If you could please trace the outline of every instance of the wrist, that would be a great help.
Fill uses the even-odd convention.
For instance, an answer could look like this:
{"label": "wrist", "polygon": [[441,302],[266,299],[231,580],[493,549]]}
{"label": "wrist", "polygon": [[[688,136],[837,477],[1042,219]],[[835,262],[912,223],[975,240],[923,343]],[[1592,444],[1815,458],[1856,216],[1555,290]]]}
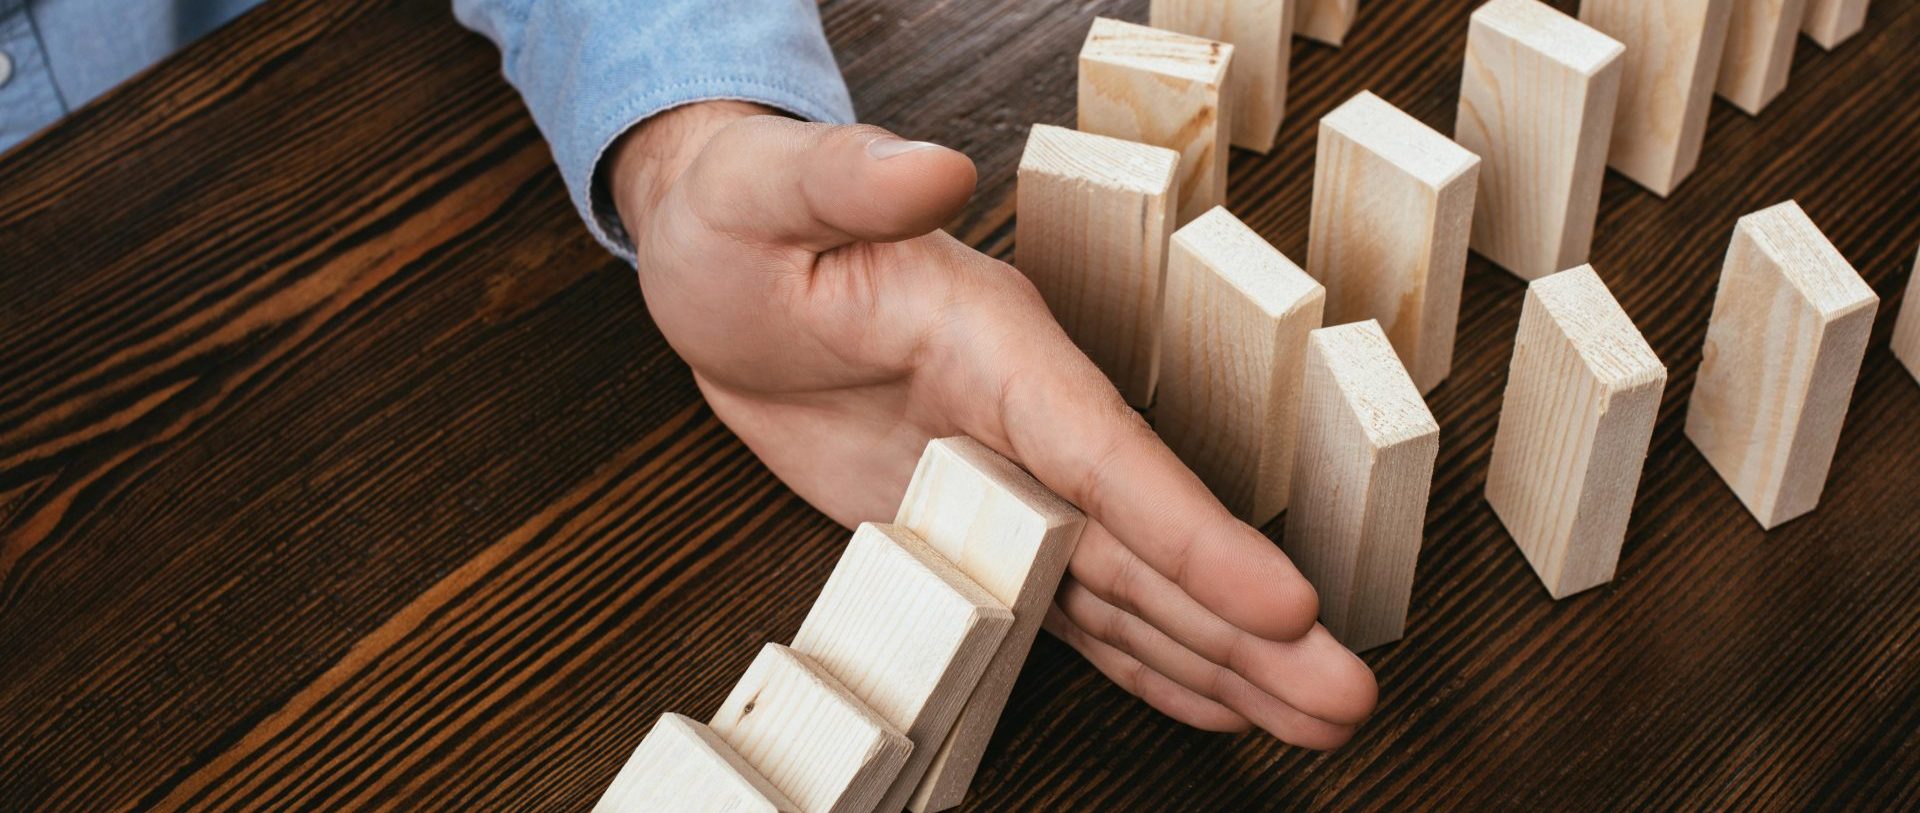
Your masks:
{"label": "wrist", "polygon": [[729,100],[716,100],[690,103],[654,115],[635,125],[618,138],[609,150],[607,187],[618,216],[631,233],[645,214],[653,210],[674,182],[699,154],[713,134],[740,118],[773,113],[770,109],[756,104]]}

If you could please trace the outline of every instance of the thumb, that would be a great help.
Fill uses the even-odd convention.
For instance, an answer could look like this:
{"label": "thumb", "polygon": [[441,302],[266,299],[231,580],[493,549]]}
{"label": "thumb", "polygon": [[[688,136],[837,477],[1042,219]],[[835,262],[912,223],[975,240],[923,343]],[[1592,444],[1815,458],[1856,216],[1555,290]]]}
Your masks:
{"label": "thumb", "polygon": [[763,114],[740,119],[715,134],[683,178],[679,188],[691,209],[707,226],[745,240],[822,252],[856,241],[892,242],[928,234],[953,217],[972,194],[977,177],[971,160],[962,153],[935,144],[904,140],[879,127],[811,124]]}

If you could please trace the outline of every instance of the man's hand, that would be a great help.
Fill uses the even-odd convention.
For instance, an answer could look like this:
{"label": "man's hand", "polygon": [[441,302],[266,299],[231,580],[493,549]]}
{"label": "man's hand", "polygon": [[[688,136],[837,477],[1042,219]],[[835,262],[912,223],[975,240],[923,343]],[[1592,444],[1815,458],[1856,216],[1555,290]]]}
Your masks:
{"label": "man's hand", "polygon": [[741,103],[711,101],[650,118],[616,145],[608,179],[615,204],[636,246],[642,291],[657,326],[688,364],[711,407],[783,481],[842,524],[890,520],[926,441],[964,432],[1009,457],[1087,513],[1090,519],[1046,625],[1120,685],[1171,717],[1208,730],[1241,731],[1251,723],[1297,745],[1324,749],[1342,744],[1374,706],[1377,688],[1369,670],[1318,624],[1315,591],[1270,540],[1232,516],[1157,437],[1062,330],[1025,277],[938,230],[972,195],[976,172],[966,155],[934,145],[901,140],[875,127],[802,124]]}

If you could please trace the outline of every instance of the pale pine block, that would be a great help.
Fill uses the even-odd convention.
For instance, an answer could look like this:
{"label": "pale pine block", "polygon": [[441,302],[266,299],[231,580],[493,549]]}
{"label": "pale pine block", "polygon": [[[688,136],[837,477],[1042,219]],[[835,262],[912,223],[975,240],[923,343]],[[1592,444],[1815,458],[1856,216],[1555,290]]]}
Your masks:
{"label": "pale pine block", "polygon": [[1309,331],[1321,326],[1325,295],[1323,287],[1224,208],[1215,208],[1174,233],[1169,251],[1166,322],[1163,334],[1163,375],[1155,410],[1155,427],[1164,440],[1237,516],[1255,525],[1262,525],[1286,508],[1298,420],[1301,366]]}
{"label": "pale pine block", "polygon": [[912,742],[912,753],[876,809],[894,811],[903,808],[1012,624],[1012,612],[912,531],[898,525],[862,523],[795,637],[793,648],[812,658]]}
{"label": "pale pine block", "polygon": [[1310,333],[1305,361],[1295,468],[1283,547],[1320,596],[1321,621],[1344,645],[1357,652],[1399,639],[1404,631],[1438,441],[1438,426],[1377,324],[1371,321],[1318,329]]}
{"label": "pale pine block", "polygon": [[1047,125],[1033,126],[1018,168],[1015,264],[1034,284],[1069,337],[1105,372],[1132,406],[1149,406],[1157,380],[1166,243],[1173,227],[1172,200],[1179,155],[1171,150]]}
{"label": "pale pine block", "polygon": [[1307,271],[1326,287],[1326,322],[1336,324],[1373,319],[1379,322],[1421,393],[1429,392],[1449,375],[1459,309],[1461,288],[1482,159],[1371,93],[1363,91],[1320,120],[1318,136]]}
{"label": "pale pine block", "polygon": [[1486,483],[1486,498],[1552,596],[1557,599],[1609,582],[1614,574],[1666,380],[1665,367],[1591,267],[1583,266],[1532,281],[1525,297]]}
{"label": "pale pine block", "polygon": [[1359,0],[1295,0],[1295,29],[1298,34],[1336,47],[1342,45],[1356,15]]}
{"label": "pale pine block", "polygon": [[1917,258],[1906,287],[1901,312],[1897,318],[1891,344],[1893,352],[1915,378],[1920,382],[1920,303],[1920,271],[1920,258]]}
{"label": "pale pine block", "polygon": [[894,522],[915,532],[1013,613],[1013,623],[945,740],[939,746],[908,806],[918,813],[948,809],[961,804],[1087,521],[1083,514],[1013,463],[970,437],[931,440],[923,453]]}
{"label": "pale pine block", "polygon": [[1622,44],[1537,0],[1491,0],[1472,14],[1454,139],[1483,159],[1470,243],[1474,250],[1523,279],[1530,280],[1587,262],[1620,83]]}
{"label": "pale pine block", "polygon": [[1785,88],[1789,76],[1795,43],[1808,0],[1739,0],[1734,5],[1716,86],[1717,94],[1750,115],[1757,115]]}
{"label": "pale pine block", "polygon": [[1610,167],[1663,198],[1669,195],[1697,166],[1734,4],[1747,0],[1582,0],[1580,20],[1625,44],[1621,82],[1608,157]]}
{"label": "pale pine block", "polygon": [[1743,217],[1736,227],[1719,282],[1685,428],[1687,436],[1765,529],[1769,529],[1814,509],[1824,487],[1877,309],[1878,298],[1795,202],[1789,201]]}
{"label": "pale pine block", "polygon": [[667,713],[659,719],[627,761],[594,808],[595,813],[802,813],[800,809],[705,725],[679,714]]}
{"label": "pale pine block", "polygon": [[1806,0],[1806,8],[1802,30],[1824,49],[1831,50],[1861,31],[1864,27],[1870,0]]}
{"label": "pale pine block", "polygon": [[1152,27],[1225,42],[1233,46],[1232,66],[1227,78],[1227,94],[1231,111],[1230,144],[1264,154],[1271,151],[1284,118],[1287,89],[1295,0],[1152,0],[1149,17]]}
{"label": "pale pine block", "polygon": [[912,746],[904,734],[896,730],[811,658],[783,645],[767,643],[713,717],[709,727],[805,813],[865,813],[873,811],[906,762]]}
{"label": "pale pine block", "polygon": [[1096,18],[1078,56],[1078,130],[1171,149],[1181,155],[1175,191],[1178,225],[1225,201],[1231,109],[1222,103],[1234,47],[1214,40],[1103,18]]}

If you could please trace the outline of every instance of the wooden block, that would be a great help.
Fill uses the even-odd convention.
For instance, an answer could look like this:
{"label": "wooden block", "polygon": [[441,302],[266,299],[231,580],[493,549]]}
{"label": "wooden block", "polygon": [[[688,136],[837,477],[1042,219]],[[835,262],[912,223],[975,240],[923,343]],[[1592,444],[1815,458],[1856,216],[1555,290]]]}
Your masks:
{"label": "wooden block", "polygon": [[1756,115],[1783,90],[1788,80],[1796,37],[1803,17],[1807,0],[1742,0],[1734,5],[1716,87],[1719,95],[1750,115]]}
{"label": "wooden block", "polygon": [[962,801],[1087,521],[1083,514],[1010,461],[969,437],[933,439],[922,455],[895,522],[910,529],[1013,612],[1013,623],[945,740],[940,745],[908,805],[918,813],[954,808]]}
{"label": "wooden block", "polygon": [[1492,0],[1472,13],[1456,128],[1456,141],[1482,158],[1470,247],[1519,277],[1530,280],[1587,262],[1620,82],[1623,45],[1536,0]]}
{"label": "wooden block", "polygon": [[1525,298],[1486,484],[1487,499],[1553,597],[1558,599],[1612,580],[1666,381],[1666,368],[1590,266],[1583,266],[1532,281]]}
{"label": "wooden block", "polygon": [[811,658],[785,646],[768,642],[723,703],[709,727],[805,813],[866,813],[873,811],[906,762],[912,746],[904,734],[896,730]]}
{"label": "wooden block", "polygon": [[1813,40],[1824,49],[1831,50],[1861,31],[1864,27],[1869,5],[1868,0],[1805,0],[1806,4],[1802,29]]}
{"label": "wooden block", "polygon": [[1746,0],[1582,0],[1580,20],[1625,45],[1618,103],[1608,155],[1608,165],[1661,197],[1666,197],[1696,168],[1734,3]]}
{"label": "wooden block", "polygon": [[1232,67],[1227,76],[1227,95],[1231,113],[1230,144],[1264,154],[1271,151],[1284,118],[1295,0],[1152,0],[1149,15],[1152,27],[1225,42],[1233,46]]}
{"label": "wooden block", "polygon": [[661,717],[638,746],[594,808],[597,813],[798,813],[802,811],[705,725],[678,714],[668,713]]}
{"label": "wooden block", "polygon": [[1438,426],[1378,325],[1371,321],[1317,329],[1310,334],[1304,368],[1296,461],[1283,548],[1319,593],[1322,621],[1343,644],[1357,652],[1396,640],[1403,635],[1438,442]]}
{"label": "wooden block", "polygon": [[1128,402],[1139,408],[1150,405],[1157,377],[1166,242],[1173,228],[1172,200],[1178,155],[1171,150],[1045,125],[1033,126],[1018,169],[1015,263],[1033,282],[1069,337],[1110,377]]}
{"label": "wooden block", "polygon": [[1184,223],[1226,200],[1228,138],[1231,131],[1231,110],[1222,104],[1233,47],[1222,42],[1105,18],[1096,18],[1078,56],[1078,130],[1171,149],[1180,154],[1176,195],[1177,223]]}
{"label": "wooden block", "polygon": [[1479,157],[1369,92],[1362,92],[1320,120],[1307,271],[1327,288],[1326,322],[1334,324],[1373,319],[1380,323],[1422,394],[1433,390],[1450,372],[1464,267],[1481,162]]}
{"label": "wooden block", "polygon": [[1323,287],[1224,208],[1215,208],[1174,233],[1169,251],[1166,322],[1163,335],[1163,377],[1155,408],[1155,427],[1168,444],[1236,515],[1255,525],[1263,525],[1287,507],[1295,433],[1298,429],[1299,383],[1308,332],[1321,326],[1325,295]]}
{"label": "wooden block", "polygon": [[1295,0],[1295,29],[1298,34],[1336,47],[1342,45],[1356,15],[1359,0]]}
{"label": "wooden block", "polygon": [[899,525],[861,524],[796,636],[793,648],[811,657],[912,742],[912,753],[876,809],[894,811],[903,808],[1014,620],[1010,611],[916,534]]}
{"label": "wooden block", "polygon": [[1906,287],[1900,314],[1897,318],[1891,344],[1893,352],[1915,378],[1920,382],[1920,303],[1920,271],[1920,258],[1917,258]]}
{"label": "wooden block", "polygon": [[1685,428],[1686,434],[1764,528],[1769,529],[1814,509],[1824,486],[1876,311],[1878,298],[1795,202],[1789,201],[1740,219],[1721,274]]}

